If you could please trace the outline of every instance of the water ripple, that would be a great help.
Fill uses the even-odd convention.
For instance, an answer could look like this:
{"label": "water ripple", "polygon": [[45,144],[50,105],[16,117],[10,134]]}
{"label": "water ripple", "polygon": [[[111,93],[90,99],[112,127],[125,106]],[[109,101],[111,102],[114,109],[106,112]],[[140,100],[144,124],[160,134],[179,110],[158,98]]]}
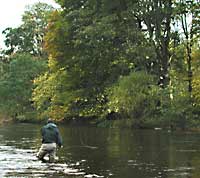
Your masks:
{"label": "water ripple", "polygon": [[0,171],[0,177],[27,177],[25,176],[32,177],[41,177],[41,178],[50,176],[53,177],[53,176],[57,177],[58,175],[66,177],[67,176],[83,177],[87,178],[92,177],[104,177],[96,174],[87,174],[81,169],[75,168],[77,167],[86,161],[87,160],[82,160],[75,163],[68,164],[64,163],[43,163],[40,161],[38,161],[35,154],[37,150],[31,149],[19,149],[14,146],[0,145],[0,160],[1,164]]}

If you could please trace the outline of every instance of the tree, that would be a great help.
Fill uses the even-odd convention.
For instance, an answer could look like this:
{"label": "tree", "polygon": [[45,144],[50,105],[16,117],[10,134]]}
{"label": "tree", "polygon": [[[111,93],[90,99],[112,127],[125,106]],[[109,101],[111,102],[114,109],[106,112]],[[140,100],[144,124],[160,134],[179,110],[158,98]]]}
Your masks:
{"label": "tree", "polygon": [[22,17],[22,25],[16,28],[7,28],[2,32],[5,36],[5,44],[8,49],[4,52],[9,55],[10,54],[18,52],[23,52],[29,53],[33,55],[41,56],[45,55],[45,53],[43,49],[43,40],[48,22],[48,18],[54,9],[53,7],[47,4],[43,3],[37,3],[31,6],[27,6],[25,11]]}
{"label": "tree", "polygon": [[135,9],[135,13],[134,15],[138,21],[138,22],[141,27],[142,28],[147,31],[147,37],[153,45],[154,47],[155,53],[156,51],[157,60],[152,63],[152,64],[156,70],[155,73],[159,78],[159,85],[163,87],[166,87],[169,83],[169,74],[170,58],[169,45],[171,37],[171,26],[172,14],[173,10],[172,5],[173,5],[172,0],[165,1],[161,0],[140,0],[137,2],[137,6],[133,9]]}
{"label": "tree", "polygon": [[188,0],[190,1],[184,0],[175,0],[177,19],[178,21],[179,19],[182,30],[184,37],[184,42],[186,50],[186,55],[187,53],[186,59],[187,63],[188,83],[188,90],[191,96],[192,88],[192,80],[193,76],[192,65],[192,48],[196,39],[199,37],[200,31],[200,27],[199,22],[200,22],[199,18],[200,8],[200,1],[198,0]]}
{"label": "tree", "polygon": [[[170,0],[166,1],[162,0],[115,0],[111,1],[103,0],[85,0],[81,1],[75,0],[56,0],[62,7],[62,11],[55,11],[52,15],[48,27],[48,32],[45,37],[45,48],[49,56],[48,62],[49,66],[48,72],[41,76],[36,81],[36,87],[33,94],[33,99],[38,110],[45,115],[50,115],[56,118],[81,117],[87,117],[92,118],[101,116],[108,111],[108,103],[118,106],[120,114],[128,113],[129,117],[150,115],[155,108],[159,108],[159,113],[163,116],[166,110],[172,111],[172,107],[176,105],[176,102],[185,101],[185,106],[189,102],[185,88],[182,88],[181,95],[177,94],[179,86],[183,87],[188,85],[180,78],[184,78],[186,66],[184,62],[183,43],[180,37],[183,37],[171,28],[175,20],[174,16],[176,8],[174,1]],[[152,88],[148,86],[150,76],[156,76],[156,81],[151,81]],[[180,104],[179,110],[180,114],[174,116],[179,117],[185,114]],[[108,95],[107,90],[111,88],[114,95]],[[177,98],[173,100],[169,96],[173,93]],[[130,99],[126,91],[131,91]],[[162,91],[163,96],[157,95],[160,91]],[[120,105],[114,103],[120,99]],[[137,97],[132,88],[138,93]],[[140,92],[140,88],[145,89]],[[170,48],[174,45],[173,50]],[[146,108],[145,104],[150,107]]]}
{"label": "tree", "polygon": [[[45,61],[41,60],[38,59],[26,54],[20,54],[12,56],[9,63],[5,63],[1,62],[1,69],[0,74],[1,72],[0,83],[0,112],[9,117],[16,119],[29,113],[33,113],[34,111],[32,104],[31,97],[31,95],[33,87],[33,82],[34,78],[40,74],[45,70]],[[27,118],[25,119],[29,119],[31,118]],[[31,117],[30,114],[29,117]]]}
{"label": "tree", "polygon": [[[58,96],[64,90],[69,93],[75,93],[73,100],[70,96],[70,102],[60,103],[65,108],[69,108],[69,113],[74,113],[71,115],[90,117],[96,116],[101,114],[105,108],[106,98],[105,89],[117,81],[120,75],[128,75],[131,70],[140,70],[149,68],[152,59],[155,55],[152,52],[152,47],[144,37],[135,24],[135,21],[131,21],[128,13],[126,13],[126,9],[107,10],[107,1],[103,1],[99,5],[99,1],[85,1],[81,2],[73,1],[67,1],[62,3],[64,11],[54,13],[49,24],[45,46],[50,57],[49,62],[50,67],[49,78],[61,70],[64,70],[67,77],[66,86],[63,84],[62,90],[57,90],[55,96]],[[55,104],[50,97],[50,105],[56,105]],[[67,97],[64,101],[69,101]],[[37,91],[40,84],[36,88]],[[147,49],[144,52],[143,48]]]}

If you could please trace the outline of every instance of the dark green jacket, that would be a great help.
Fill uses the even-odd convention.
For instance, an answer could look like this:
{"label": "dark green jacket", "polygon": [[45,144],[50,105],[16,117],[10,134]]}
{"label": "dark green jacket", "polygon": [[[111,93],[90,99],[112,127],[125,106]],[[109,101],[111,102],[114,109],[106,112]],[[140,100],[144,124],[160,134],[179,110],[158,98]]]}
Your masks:
{"label": "dark green jacket", "polygon": [[56,143],[60,148],[62,144],[62,139],[58,129],[56,125],[53,123],[48,123],[47,125],[43,126],[42,131],[42,143]]}

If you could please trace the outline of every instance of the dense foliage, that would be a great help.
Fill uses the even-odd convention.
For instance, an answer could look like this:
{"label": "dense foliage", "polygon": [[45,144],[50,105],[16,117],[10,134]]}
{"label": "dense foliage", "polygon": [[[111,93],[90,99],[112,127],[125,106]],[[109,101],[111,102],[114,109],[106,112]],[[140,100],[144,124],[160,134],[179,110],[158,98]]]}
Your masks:
{"label": "dense foliage", "polygon": [[0,82],[0,110],[1,114],[8,117],[12,117],[13,119],[26,120],[26,118],[33,119],[32,117],[37,115],[32,105],[31,95],[32,95],[33,86],[33,82],[34,78],[38,76],[41,72],[45,70],[46,66],[45,62],[44,61],[27,54],[16,54],[9,59],[11,60],[7,63],[2,63],[1,61]]}
{"label": "dense foliage", "polygon": [[6,38],[5,40],[5,44],[7,48],[4,52],[4,53],[9,55],[13,53],[19,52],[28,53],[33,54],[31,55],[41,56],[45,55],[45,53],[43,49],[43,39],[45,34],[46,28],[48,22],[48,18],[52,11],[53,11],[53,7],[47,4],[43,3],[38,3],[31,6],[27,6],[27,7],[22,17],[22,23],[19,27],[15,28],[7,27],[3,32]]}
{"label": "dense foliage", "polygon": [[[4,76],[10,73],[3,68],[9,68],[13,60],[11,55],[23,52],[39,57],[48,56],[48,67],[47,71],[40,61],[38,70],[30,74],[34,85],[26,89],[27,93],[24,102],[32,101],[37,113],[37,118],[45,118],[50,116],[57,120],[88,119],[101,125],[108,122],[123,121],[134,127],[152,127],[156,126],[175,127],[197,126],[200,109],[199,61],[199,35],[200,31],[199,8],[200,4],[198,0],[191,1],[179,0],[133,0],[116,0],[112,1],[100,0],[66,0],[56,0],[62,9],[54,10],[46,4],[38,3],[25,12],[22,25],[17,29],[9,28],[4,31],[6,38],[5,44],[9,47],[6,52],[7,56],[2,58],[3,74],[0,82],[3,86]],[[0,87],[0,92],[5,102],[8,93],[16,94],[18,91],[10,91]],[[19,84],[21,93],[25,88],[24,84]],[[5,108],[10,104],[6,104],[0,107],[5,111],[9,110]],[[37,64],[31,62],[32,57],[30,55],[30,68]],[[25,113],[29,110],[24,107],[19,113]],[[20,100],[15,98],[16,106],[20,105]],[[14,75],[18,77],[18,70],[13,70]],[[15,79],[17,83],[21,81],[20,77]],[[6,78],[10,83],[13,78]],[[9,112],[16,115],[14,110]],[[30,16],[37,20],[32,21]]]}

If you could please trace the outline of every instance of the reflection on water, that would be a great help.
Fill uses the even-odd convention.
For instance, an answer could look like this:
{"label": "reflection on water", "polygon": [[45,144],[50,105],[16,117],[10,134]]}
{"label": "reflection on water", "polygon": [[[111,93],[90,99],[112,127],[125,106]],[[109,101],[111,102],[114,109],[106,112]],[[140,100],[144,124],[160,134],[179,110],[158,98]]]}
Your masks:
{"label": "reflection on water", "polygon": [[17,147],[2,145],[4,146],[0,146],[0,158],[1,166],[0,171],[1,169],[0,177],[49,177],[47,176],[55,177],[53,176],[58,177],[59,174],[74,175],[78,176],[79,175],[85,175],[85,173],[78,169],[74,169],[69,167],[69,165],[65,164],[58,164],[60,163],[54,164],[47,164],[40,162],[36,159],[35,154],[36,150],[20,149],[15,148]]}
{"label": "reflection on water", "polygon": [[200,161],[199,144],[200,134],[194,133],[173,132],[169,133],[161,130],[157,131],[144,130],[134,131],[132,130],[106,129],[90,127],[75,127],[59,126],[64,142],[64,148],[58,150],[58,155],[59,159],[58,163],[51,164],[42,162],[37,160],[35,155],[40,146],[40,130],[41,126],[28,124],[20,124],[0,127],[0,177],[49,177],[90,178],[94,177],[133,178],[131,177],[140,178],[200,178]]}

